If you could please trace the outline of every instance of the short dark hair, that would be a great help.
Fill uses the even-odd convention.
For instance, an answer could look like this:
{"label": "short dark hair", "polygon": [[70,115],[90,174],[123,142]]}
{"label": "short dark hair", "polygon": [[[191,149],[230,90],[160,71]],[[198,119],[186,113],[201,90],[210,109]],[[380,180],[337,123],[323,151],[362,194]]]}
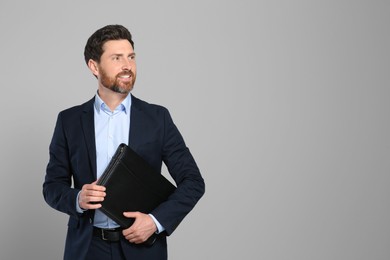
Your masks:
{"label": "short dark hair", "polygon": [[132,39],[132,36],[128,29],[121,25],[108,25],[100,29],[99,29],[89,37],[84,50],[84,57],[87,64],[90,59],[100,62],[101,55],[103,54],[103,46],[107,41],[114,40],[128,40],[134,49],[134,43]]}

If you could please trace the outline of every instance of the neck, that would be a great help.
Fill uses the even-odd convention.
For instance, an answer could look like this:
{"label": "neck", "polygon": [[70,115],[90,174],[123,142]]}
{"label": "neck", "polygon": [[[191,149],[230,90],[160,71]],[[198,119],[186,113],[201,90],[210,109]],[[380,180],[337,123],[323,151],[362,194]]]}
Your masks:
{"label": "neck", "polygon": [[126,98],[128,94],[124,94],[118,93],[104,87],[99,87],[98,92],[99,97],[103,100],[105,104],[109,107],[111,111],[114,111],[117,106]]}

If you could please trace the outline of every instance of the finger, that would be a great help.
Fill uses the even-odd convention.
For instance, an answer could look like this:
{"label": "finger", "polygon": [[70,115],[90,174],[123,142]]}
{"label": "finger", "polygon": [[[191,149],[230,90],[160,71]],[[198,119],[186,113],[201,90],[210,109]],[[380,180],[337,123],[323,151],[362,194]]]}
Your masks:
{"label": "finger", "polygon": [[81,207],[84,209],[98,209],[102,207],[102,205],[100,204],[89,203],[85,204]]}
{"label": "finger", "polygon": [[[104,201],[104,198],[105,194],[101,194],[100,196],[95,196],[89,195],[83,194],[85,195],[80,196],[80,206],[85,209],[96,209],[101,207],[101,206],[100,202]],[[94,206],[91,206],[92,205]]]}
{"label": "finger", "polygon": [[137,238],[133,239],[129,242],[136,244],[139,244],[145,242],[141,239],[135,239]]}
{"label": "finger", "polygon": [[140,243],[144,242],[144,241],[141,236],[134,233],[131,234],[126,236],[125,235],[126,240],[127,240],[131,243],[139,244]]}
{"label": "finger", "polygon": [[94,184],[90,184],[87,188],[87,190],[101,191],[103,192],[107,189],[103,186]]}
{"label": "finger", "polygon": [[107,194],[103,191],[89,190],[88,189],[85,193],[85,196],[88,197],[100,197],[104,198],[106,195]]}
{"label": "finger", "polygon": [[130,242],[135,244],[139,244],[145,242],[147,239],[140,235],[137,235],[128,240]]}
{"label": "finger", "polygon": [[86,209],[97,209],[101,207],[102,205],[99,203],[102,201],[97,200],[93,201],[93,197],[92,199],[88,198],[86,199],[81,199],[81,201],[79,203],[81,208]]}
{"label": "finger", "polygon": [[94,204],[104,201],[104,197],[100,197],[90,196],[86,199],[86,203],[90,203]]}
{"label": "finger", "polygon": [[90,184],[87,184],[83,185],[82,190],[90,190],[105,191],[106,189],[105,187],[101,185],[97,185],[96,182],[96,181]]}
{"label": "finger", "polygon": [[95,185],[93,186],[99,190],[105,191],[106,190],[105,186],[99,185],[97,185],[98,180],[97,180],[92,183],[90,184]]}
{"label": "finger", "polygon": [[[87,197],[80,199],[80,201],[79,202],[82,208],[85,208],[86,205],[94,205],[101,204],[101,202],[105,200],[104,199],[103,197]],[[101,207],[101,206],[102,205],[98,206]],[[95,208],[95,207],[96,206],[92,207]]]}

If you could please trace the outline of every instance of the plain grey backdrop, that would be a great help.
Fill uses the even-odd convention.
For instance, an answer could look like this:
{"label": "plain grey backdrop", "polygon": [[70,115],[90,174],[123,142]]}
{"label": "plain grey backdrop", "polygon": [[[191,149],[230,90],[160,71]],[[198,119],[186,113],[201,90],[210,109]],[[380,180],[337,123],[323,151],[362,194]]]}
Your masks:
{"label": "plain grey backdrop", "polygon": [[50,208],[43,200],[42,187],[48,156],[48,149],[58,112],[89,99],[96,93],[97,83],[83,61],[83,51],[87,38],[97,29],[108,24],[123,24],[133,33],[137,53],[138,77],[133,94],[141,99],[167,106],[198,163],[206,182],[206,194],[169,239],[169,255],[172,260],[224,259],[311,260],[343,260],[390,259],[390,139],[389,99],[390,95],[390,37],[389,33],[390,5],[388,1],[335,0],[327,1],[284,0],[248,1],[171,1],[9,1],[1,0],[0,5],[0,65],[1,87],[0,170],[1,174],[0,205],[0,259],[10,260],[31,259],[62,259],[66,230],[67,216]]}

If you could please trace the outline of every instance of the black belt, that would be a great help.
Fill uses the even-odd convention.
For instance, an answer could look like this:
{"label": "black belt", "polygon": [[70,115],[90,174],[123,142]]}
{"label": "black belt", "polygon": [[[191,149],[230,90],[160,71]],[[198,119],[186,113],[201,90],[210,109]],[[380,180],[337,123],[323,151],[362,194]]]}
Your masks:
{"label": "black belt", "polygon": [[[93,227],[93,235],[100,238],[105,241],[112,242],[117,242],[119,241],[122,236],[123,238],[122,230],[121,228],[111,229],[104,229],[96,227]],[[155,234],[154,234],[146,240],[142,245],[149,246],[153,245],[159,235]]]}
{"label": "black belt", "polygon": [[93,227],[93,235],[102,239],[103,240],[111,242],[118,242],[123,235],[122,234],[122,229],[118,228],[114,229],[103,229],[95,227]]}

